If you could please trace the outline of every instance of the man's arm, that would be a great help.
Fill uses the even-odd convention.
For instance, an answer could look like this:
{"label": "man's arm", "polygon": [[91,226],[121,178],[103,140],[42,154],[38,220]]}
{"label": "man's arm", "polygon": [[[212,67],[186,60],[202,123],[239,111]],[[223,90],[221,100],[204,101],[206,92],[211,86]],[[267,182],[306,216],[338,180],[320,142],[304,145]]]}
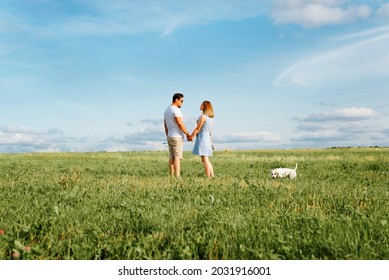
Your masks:
{"label": "man's arm", "polygon": [[164,118],[164,127],[166,136],[168,136],[168,129],[166,124],[166,120]]}
{"label": "man's arm", "polygon": [[187,137],[189,141],[190,135],[183,122],[181,117],[175,117],[175,120],[177,124],[183,133],[187,136]]}

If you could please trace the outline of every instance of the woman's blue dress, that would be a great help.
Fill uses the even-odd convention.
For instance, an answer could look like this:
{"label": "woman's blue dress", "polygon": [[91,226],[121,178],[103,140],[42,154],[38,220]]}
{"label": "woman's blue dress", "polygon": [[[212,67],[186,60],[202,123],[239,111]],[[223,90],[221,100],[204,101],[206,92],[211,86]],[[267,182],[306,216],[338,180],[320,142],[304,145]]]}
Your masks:
{"label": "woman's blue dress", "polygon": [[[212,156],[212,149],[211,134],[213,123],[213,119],[207,116],[206,115],[206,120],[203,125],[199,132],[196,136],[196,139],[194,147],[192,153],[196,155],[203,156]],[[196,121],[199,122],[201,117],[201,115],[200,118]]]}

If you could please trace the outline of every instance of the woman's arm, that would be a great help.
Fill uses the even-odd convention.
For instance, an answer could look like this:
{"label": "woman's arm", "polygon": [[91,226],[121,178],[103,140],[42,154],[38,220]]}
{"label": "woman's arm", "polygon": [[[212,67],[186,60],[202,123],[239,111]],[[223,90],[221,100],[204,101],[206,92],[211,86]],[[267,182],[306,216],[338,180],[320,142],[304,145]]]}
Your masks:
{"label": "woman's arm", "polygon": [[190,136],[190,138],[194,138],[199,132],[204,124],[206,120],[206,116],[204,115],[202,115],[199,120],[196,127]]}

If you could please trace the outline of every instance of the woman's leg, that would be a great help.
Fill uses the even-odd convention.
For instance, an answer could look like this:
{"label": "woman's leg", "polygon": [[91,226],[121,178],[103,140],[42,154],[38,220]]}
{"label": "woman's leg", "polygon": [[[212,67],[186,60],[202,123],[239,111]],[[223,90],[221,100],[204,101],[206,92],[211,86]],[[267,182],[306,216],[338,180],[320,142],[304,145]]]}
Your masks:
{"label": "woman's leg", "polygon": [[214,173],[213,166],[209,160],[208,160],[210,167],[210,177],[214,177]]}
{"label": "woman's leg", "polygon": [[214,177],[214,174],[213,167],[207,156],[201,156],[202,161],[204,166],[206,176],[209,177]]}

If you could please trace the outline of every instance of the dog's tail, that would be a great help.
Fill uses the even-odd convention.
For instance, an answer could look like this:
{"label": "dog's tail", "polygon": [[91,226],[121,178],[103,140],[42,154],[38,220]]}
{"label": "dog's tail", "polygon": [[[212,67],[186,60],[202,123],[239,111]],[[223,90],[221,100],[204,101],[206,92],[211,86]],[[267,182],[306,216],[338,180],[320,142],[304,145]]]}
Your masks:
{"label": "dog's tail", "polygon": [[298,163],[296,163],[296,165],[294,169],[296,172],[298,165]]}

